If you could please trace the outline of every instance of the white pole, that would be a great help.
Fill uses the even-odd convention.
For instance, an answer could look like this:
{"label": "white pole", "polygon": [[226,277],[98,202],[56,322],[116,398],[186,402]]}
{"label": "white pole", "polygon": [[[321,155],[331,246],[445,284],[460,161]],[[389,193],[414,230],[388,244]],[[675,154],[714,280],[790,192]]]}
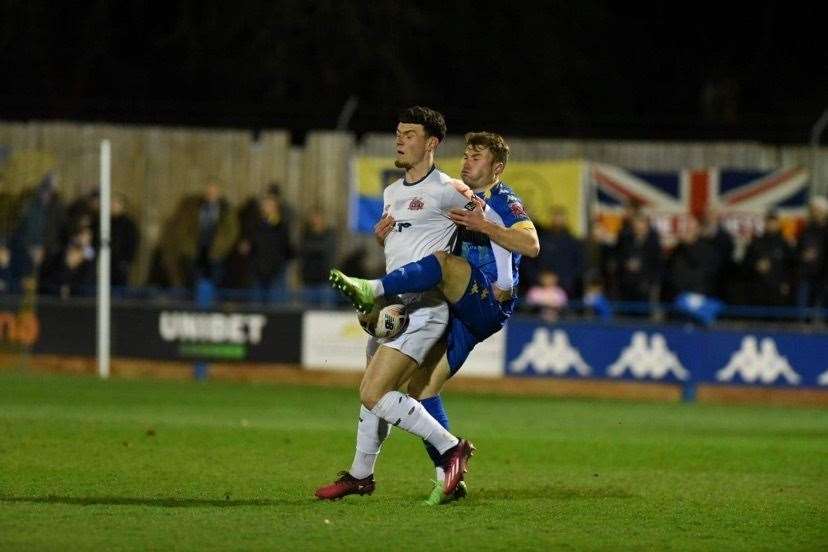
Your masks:
{"label": "white pole", "polygon": [[110,140],[103,140],[101,144],[100,157],[100,239],[98,257],[97,318],[97,351],[99,376],[104,379],[108,378],[110,373],[110,228],[111,182],[110,174],[111,154]]}

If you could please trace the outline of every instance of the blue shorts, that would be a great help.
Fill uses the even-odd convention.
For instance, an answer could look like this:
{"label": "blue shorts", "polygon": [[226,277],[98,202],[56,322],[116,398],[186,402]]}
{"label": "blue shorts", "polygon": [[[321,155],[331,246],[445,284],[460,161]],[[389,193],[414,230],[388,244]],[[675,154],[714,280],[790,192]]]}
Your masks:
{"label": "blue shorts", "polygon": [[464,294],[458,302],[450,305],[450,316],[447,335],[447,356],[451,377],[457,372],[465,361],[476,344],[481,342],[501,329],[511,314],[516,300],[512,299],[502,303],[497,301],[494,297],[491,283],[485,274],[472,266],[470,280]]}

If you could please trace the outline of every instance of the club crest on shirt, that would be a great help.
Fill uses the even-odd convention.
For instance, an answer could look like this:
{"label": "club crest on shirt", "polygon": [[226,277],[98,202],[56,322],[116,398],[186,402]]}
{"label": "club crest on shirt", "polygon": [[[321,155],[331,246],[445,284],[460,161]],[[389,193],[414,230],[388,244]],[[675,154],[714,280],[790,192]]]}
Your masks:
{"label": "club crest on shirt", "polygon": [[411,199],[411,200],[408,206],[408,209],[413,211],[420,210],[424,209],[424,203],[422,199],[423,198],[415,197]]}
{"label": "club crest on shirt", "polygon": [[514,216],[525,216],[526,214],[524,208],[520,202],[514,202],[509,204],[509,208]]}

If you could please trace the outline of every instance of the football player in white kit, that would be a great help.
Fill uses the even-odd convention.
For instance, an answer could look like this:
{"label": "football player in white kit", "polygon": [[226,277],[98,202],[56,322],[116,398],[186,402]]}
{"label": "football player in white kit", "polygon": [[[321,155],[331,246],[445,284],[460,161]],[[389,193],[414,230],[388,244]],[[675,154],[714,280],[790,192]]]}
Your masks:
{"label": "football player in white kit", "polygon": [[[445,332],[449,318],[448,306],[437,291],[404,295],[409,311],[409,324],[401,335],[386,342],[370,339],[368,345],[368,362],[360,387],[360,408],[355,455],[351,468],[332,483],[319,488],[315,494],[319,499],[338,499],[350,494],[371,494],[375,488],[373,473],[380,446],[393,424],[425,440],[440,453],[445,474],[443,490],[446,495],[453,494],[461,481],[475,447],[467,440],[454,436],[426,411],[420,402],[396,390],[407,382]],[[384,190],[384,213],[394,218],[395,228],[385,239],[386,271],[392,271],[438,251],[450,252],[458,230],[450,216],[451,209],[474,207],[474,195],[468,187],[438,170],[434,164],[434,153],[447,132],[443,116],[432,109],[416,106],[400,113],[396,136],[396,166],[405,170],[405,176]]]}

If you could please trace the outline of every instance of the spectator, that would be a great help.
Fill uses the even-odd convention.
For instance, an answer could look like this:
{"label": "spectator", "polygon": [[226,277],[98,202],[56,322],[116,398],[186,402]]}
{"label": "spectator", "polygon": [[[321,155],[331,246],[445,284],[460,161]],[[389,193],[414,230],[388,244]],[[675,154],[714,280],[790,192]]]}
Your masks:
{"label": "spectator", "polygon": [[542,319],[548,322],[553,322],[557,320],[559,315],[560,310],[566,306],[568,300],[566,291],[559,284],[557,274],[549,270],[541,270],[538,276],[538,283],[529,288],[526,298],[526,304],[539,314]]}
{"label": "spectator", "polygon": [[809,203],[809,215],[798,242],[796,253],[798,264],[799,283],[797,297],[797,304],[801,307],[818,307],[822,305],[826,295],[826,280],[828,280],[828,263],[826,259],[826,248],[828,248],[828,200],[823,196],[814,196]]}
{"label": "spectator", "polygon": [[[69,203],[64,211],[63,222],[61,230],[61,247],[65,248],[72,238],[77,229],[84,227],[90,227],[95,228],[98,223],[98,218],[99,214],[98,207],[99,203],[98,192],[93,193],[82,194]],[[95,242],[97,245],[97,237],[95,234]]]}
{"label": "spectator", "polygon": [[[617,268],[614,254],[618,236],[605,227],[600,218],[596,216],[592,218],[589,236],[585,246],[587,270],[593,280],[599,279],[605,287],[601,292],[612,297],[617,297],[616,288],[616,278]],[[584,282],[585,294],[588,284],[586,276]]]}
{"label": "spectator", "polygon": [[629,231],[620,235],[615,251],[618,291],[618,295],[621,300],[638,302],[649,301],[654,298],[657,294],[661,268],[661,246],[657,235],[650,225],[647,216],[640,212],[633,215],[629,225]]}
{"label": "spectator", "polygon": [[712,282],[710,293],[718,298],[726,298],[731,295],[728,287],[738,280],[738,268],[734,260],[735,243],[732,235],[723,227],[717,214],[708,210],[704,215],[701,222],[701,234],[700,241],[709,244],[714,254],[713,262],[714,264],[711,268],[711,276]]}
{"label": "spectator", "polygon": [[327,220],[321,210],[317,208],[311,211],[303,228],[301,258],[301,268],[302,282],[306,289],[306,296],[311,303],[328,305],[333,302],[334,294],[328,283],[328,277],[329,271],[333,265],[336,248],[336,237],[333,231],[328,225]]}
{"label": "spectator", "polygon": [[697,293],[708,296],[714,294],[715,284],[715,279],[720,261],[720,256],[712,241],[701,239],[701,230],[699,221],[691,215],[679,235],[679,242],[670,256],[668,273],[669,289],[670,298],[685,292]]}
{"label": "spectator", "polygon": [[281,217],[284,222],[291,233],[291,243],[295,242],[293,239],[294,223],[296,220],[296,216],[292,207],[285,199],[282,193],[281,184],[275,181],[270,181],[266,187],[266,193],[271,196],[276,198],[280,205]]}
{"label": "spectator", "polygon": [[15,245],[13,254],[20,260],[19,273],[24,276],[36,273],[44,262],[60,252],[61,248],[60,232],[63,219],[63,205],[57,190],[57,177],[51,173],[44,177],[31,196],[24,201],[16,234]]}
{"label": "spectator", "polygon": [[249,197],[238,210],[237,217],[240,231],[239,238],[227,259],[225,270],[224,287],[241,290],[253,288],[254,284],[252,276],[253,270],[251,262],[251,253],[253,236],[260,219],[260,200],[256,197]]}
{"label": "spectator", "polygon": [[[571,233],[567,225],[566,210],[559,206],[553,206],[550,224],[547,228],[543,228],[539,231],[540,253],[534,264],[538,272],[550,271],[556,274],[560,285],[568,296],[577,296],[580,285],[579,281],[584,269],[584,254],[582,242]],[[539,282],[538,278],[529,272],[530,282]]]}
{"label": "spectator", "polygon": [[[123,198],[118,195],[113,195],[111,202],[110,238],[111,254],[111,282],[113,286],[124,286],[128,285],[130,271],[137,252],[139,237],[137,226],[133,219],[126,213]],[[98,199],[96,195],[92,205],[95,218],[94,224],[96,249],[99,242],[99,221],[97,212],[99,208]]]}
{"label": "spectator", "polygon": [[12,263],[12,258],[11,239],[15,231],[18,217],[18,195],[7,192],[0,192],[0,293],[12,293],[16,289]]}
{"label": "spectator", "polygon": [[92,242],[93,238],[91,229],[87,227],[80,227],[71,237],[64,251],[56,254],[44,264],[41,286],[42,293],[57,295],[64,298],[71,296],[88,295],[93,293],[96,280],[95,261],[95,251]]}
{"label": "spectator", "polygon": [[604,290],[604,284],[599,272],[595,269],[591,269],[584,279],[584,292],[583,301],[586,312],[604,321],[609,320],[612,316],[613,312]]}
{"label": "spectator", "polygon": [[624,204],[621,225],[617,237],[617,241],[620,241],[631,238],[633,234],[633,226],[634,220],[642,216],[645,216],[644,210],[644,205],[640,199],[628,199]]}
{"label": "spectator", "polygon": [[289,229],[286,221],[283,217],[283,207],[280,195],[274,194],[271,188],[261,199],[259,204],[260,210],[259,219],[253,231],[250,252],[253,270],[254,285],[259,300],[263,302],[278,302],[284,300],[287,288],[286,281],[286,270],[288,261],[293,257],[293,250],[290,243]]}
{"label": "spectator", "polygon": [[0,294],[4,294],[11,293],[13,288],[13,284],[11,266],[11,252],[4,239],[0,236]]}
{"label": "spectator", "polygon": [[170,285],[177,287],[183,286],[192,287],[197,280],[203,278],[216,283],[221,282],[221,266],[237,239],[238,235],[238,222],[227,201],[222,195],[218,181],[212,180],[207,183],[203,195],[186,197],[181,200],[178,207],[166,226],[159,248],[166,274],[166,278]]}
{"label": "spectator", "polygon": [[792,250],[780,231],[780,225],[778,217],[775,213],[770,213],[765,217],[763,234],[752,241],[747,249],[744,261],[744,267],[748,284],[748,300],[751,305],[781,306],[790,303],[790,284],[787,276],[793,256]]}

